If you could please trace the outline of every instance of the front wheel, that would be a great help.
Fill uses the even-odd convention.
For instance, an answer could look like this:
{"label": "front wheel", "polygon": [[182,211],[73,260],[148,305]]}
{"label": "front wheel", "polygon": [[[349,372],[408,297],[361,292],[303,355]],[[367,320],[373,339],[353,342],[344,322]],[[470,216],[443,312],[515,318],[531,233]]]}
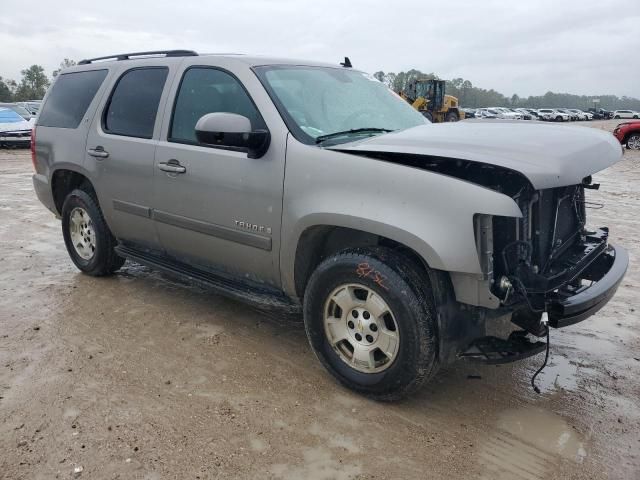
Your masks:
{"label": "front wheel", "polygon": [[66,198],[63,204],[61,215],[63,236],[68,253],[74,264],[83,272],[93,276],[101,276],[108,275],[116,271],[124,264],[125,260],[117,255],[114,249],[116,241],[106,223],[92,189],[74,189]]}
{"label": "front wheel", "polygon": [[459,121],[459,117],[457,113],[455,112],[449,112],[446,114],[445,121],[448,122],[455,122]]}
{"label": "front wheel", "polygon": [[319,265],[309,281],[304,298],[304,318],[306,331],[312,348],[323,365],[336,379],[349,388],[380,400],[397,400],[416,390],[437,371],[437,349],[434,302],[426,274],[422,274],[412,262],[396,252],[381,248],[347,250],[328,258]]}
{"label": "front wheel", "polygon": [[628,137],[626,144],[628,150],[629,149],[636,150],[640,150],[640,134],[636,133],[634,133]]}

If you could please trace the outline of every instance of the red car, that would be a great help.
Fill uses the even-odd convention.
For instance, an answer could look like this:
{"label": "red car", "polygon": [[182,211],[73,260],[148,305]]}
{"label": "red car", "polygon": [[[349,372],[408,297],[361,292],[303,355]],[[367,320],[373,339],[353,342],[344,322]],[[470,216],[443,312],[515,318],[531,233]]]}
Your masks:
{"label": "red car", "polygon": [[613,131],[614,136],[624,145],[625,143],[628,149],[640,150],[640,121],[632,121],[619,124]]}

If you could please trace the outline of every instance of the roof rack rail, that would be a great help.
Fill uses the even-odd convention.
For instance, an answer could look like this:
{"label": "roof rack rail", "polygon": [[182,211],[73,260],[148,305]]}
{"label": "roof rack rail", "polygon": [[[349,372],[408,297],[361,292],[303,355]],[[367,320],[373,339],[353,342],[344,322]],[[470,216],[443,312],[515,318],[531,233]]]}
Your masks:
{"label": "roof rack rail", "polygon": [[132,59],[131,57],[161,56],[170,57],[198,56],[197,52],[190,50],[160,50],[156,51],[136,52],[133,53],[118,54],[81,60],[77,65],[84,65],[93,63],[97,61],[110,60],[118,60],[116,61]]}

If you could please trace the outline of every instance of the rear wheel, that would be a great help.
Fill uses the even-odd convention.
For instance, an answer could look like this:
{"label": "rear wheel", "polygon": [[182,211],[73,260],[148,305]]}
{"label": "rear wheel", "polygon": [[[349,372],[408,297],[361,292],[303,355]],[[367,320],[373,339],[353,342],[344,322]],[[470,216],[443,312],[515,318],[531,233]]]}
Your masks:
{"label": "rear wheel", "polygon": [[396,400],[416,390],[435,373],[437,366],[434,303],[426,275],[421,275],[412,262],[396,252],[381,248],[347,250],[328,258],[320,264],[310,279],[304,298],[304,322],[310,343],[316,355],[331,374],[347,387],[380,400]]}
{"label": "rear wheel", "polygon": [[627,149],[640,150],[640,133],[634,133],[627,138],[626,145]]}
{"label": "rear wheel", "polygon": [[616,119],[620,119],[621,118],[620,115],[617,115],[613,118]]}
{"label": "rear wheel", "polygon": [[125,260],[115,253],[116,241],[106,223],[94,194],[90,188],[73,190],[66,198],[63,204],[61,215],[63,236],[69,256],[78,269],[92,276],[101,276],[108,275],[116,271],[124,264]]}

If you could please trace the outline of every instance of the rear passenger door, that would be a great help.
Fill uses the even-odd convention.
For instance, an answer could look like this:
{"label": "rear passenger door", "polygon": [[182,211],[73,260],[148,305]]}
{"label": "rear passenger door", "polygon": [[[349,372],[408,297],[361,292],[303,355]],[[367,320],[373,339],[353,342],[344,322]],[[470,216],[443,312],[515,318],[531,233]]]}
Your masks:
{"label": "rear passenger door", "polygon": [[153,162],[158,139],[162,108],[167,97],[166,88],[172,77],[172,72],[179,59],[164,59],[161,66],[151,60],[144,62],[137,62],[135,67],[128,66],[126,61],[121,62],[110,92],[105,97],[102,107],[95,116],[87,138],[86,159],[85,165],[92,172],[99,201],[109,227],[117,238],[154,249],[161,249],[151,216],[151,203],[154,169]]}

